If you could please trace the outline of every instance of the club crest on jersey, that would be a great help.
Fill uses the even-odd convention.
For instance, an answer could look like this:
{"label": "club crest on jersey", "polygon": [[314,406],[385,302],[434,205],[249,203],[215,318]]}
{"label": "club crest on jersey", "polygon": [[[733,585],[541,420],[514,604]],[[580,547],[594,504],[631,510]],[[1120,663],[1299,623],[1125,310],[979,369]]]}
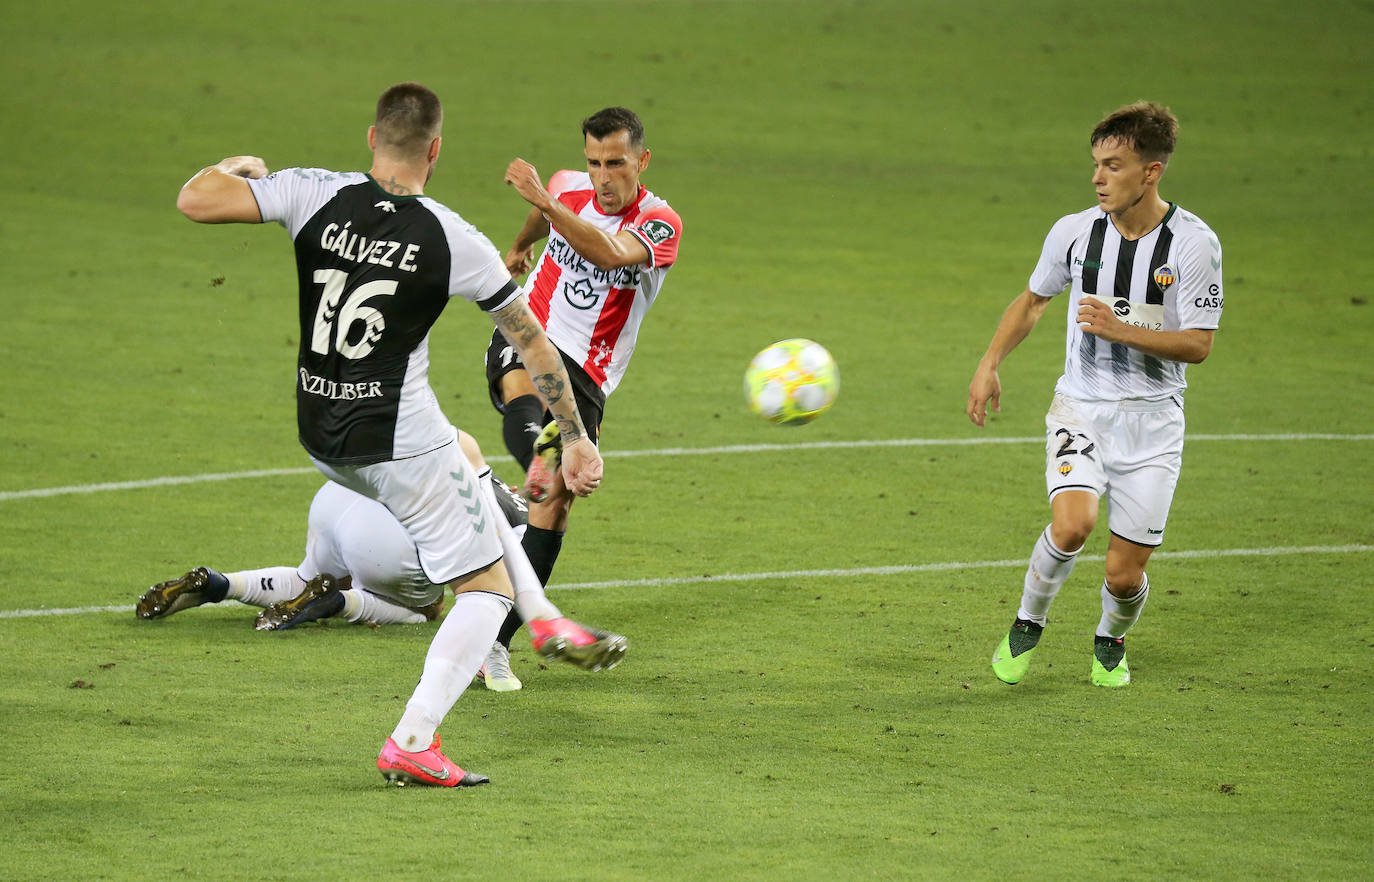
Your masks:
{"label": "club crest on jersey", "polygon": [[670,239],[675,235],[675,231],[671,224],[657,219],[651,219],[638,228],[652,244],[656,246]]}
{"label": "club crest on jersey", "polygon": [[565,299],[572,307],[581,310],[588,310],[595,307],[600,298],[595,292],[590,280],[583,278],[573,283],[563,283],[563,291]]}
{"label": "club crest on jersey", "polygon": [[1067,476],[1073,469],[1073,465],[1067,461],[1062,461],[1058,466],[1059,473],[1063,476]]}
{"label": "club crest on jersey", "polygon": [[1165,291],[1177,281],[1177,275],[1174,269],[1168,264],[1164,264],[1157,268],[1153,272],[1153,280],[1161,291]]}

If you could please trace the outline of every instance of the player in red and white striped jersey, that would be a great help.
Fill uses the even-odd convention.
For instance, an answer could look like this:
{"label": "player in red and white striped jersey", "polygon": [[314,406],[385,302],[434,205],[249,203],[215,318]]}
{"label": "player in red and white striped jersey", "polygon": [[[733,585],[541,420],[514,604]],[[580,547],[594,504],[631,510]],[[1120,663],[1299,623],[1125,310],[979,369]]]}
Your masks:
{"label": "player in red and white striped jersey", "polygon": [[[584,424],[596,441],[607,396],[619,385],[633,353],[643,319],[654,303],[676,258],[682,234],[682,220],[666,201],[639,183],[650,159],[640,118],[628,109],[611,106],[582,121],[586,171],[557,171],[545,187],[534,165],[517,158],[508,167],[505,179],[532,207],[504,262],[514,276],[530,272],[523,290],[537,319],[562,355]],[[497,331],[487,354],[487,370],[493,404],[503,413],[505,444],[522,467],[529,469],[536,437],[550,419],[512,345]],[[523,545],[541,581],[547,583],[562,544],[573,496],[555,474],[546,499],[533,503]],[[494,652],[501,654],[521,622],[513,615],[502,629]],[[533,259],[535,245],[548,239],[536,264]]]}

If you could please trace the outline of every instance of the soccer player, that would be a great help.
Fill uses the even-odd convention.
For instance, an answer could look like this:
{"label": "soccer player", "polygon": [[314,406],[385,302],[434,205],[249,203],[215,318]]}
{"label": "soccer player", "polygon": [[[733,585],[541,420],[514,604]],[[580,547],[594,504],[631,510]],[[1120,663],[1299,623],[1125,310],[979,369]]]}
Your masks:
{"label": "soccer player", "polygon": [[[398,520],[380,503],[328,481],[316,494],[310,506],[306,552],[299,566],[279,566],[222,574],[208,567],[197,567],[182,576],[153,586],[139,598],[135,615],[144,620],[163,618],[184,610],[229,599],[264,608],[254,623],[258,630],[284,630],[315,620],[340,617],[357,624],[417,624],[436,619],[444,606],[444,586],[430,582],[419,567],[416,546]],[[512,556],[524,557],[517,544],[527,521],[527,503],[498,478],[484,461],[474,438],[459,431],[460,445],[480,480],[486,482],[504,520],[514,535]],[[547,600],[540,584],[524,562],[529,579],[514,578],[517,608],[528,607],[525,615],[544,620],[562,617]],[[610,658],[566,658],[585,667],[613,667],[628,645],[622,640],[612,641]],[[536,651],[549,645],[537,640]]]}
{"label": "soccer player", "polygon": [[[537,318],[561,354],[582,418],[594,441],[598,436],[606,401],[624,375],[635,346],[642,321],[656,299],[676,258],[682,234],[682,220],[666,201],[639,183],[651,160],[641,119],[624,107],[608,107],[582,121],[586,171],[557,171],[545,188],[535,167],[521,158],[510,162],[504,179],[532,206],[504,262],[515,276],[531,271],[535,244],[548,240],[523,289]],[[557,472],[561,440],[518,352],[495,333],[486,358],[492,403],[503,413],[503,437],[513,457],[528,471],[526,490],[533,503],[523,545],[541,581],[547,584],[562,544],[575,494]],[[508,646],[521,621],[515,612],[505,621],[487,662],[488,670],[508,669]],[[511,686],[489,677],[488,688]]]}
{"label": "soccer player", "polygon": [[562,363],[490,241],[460,216],[422,193],[441,154],[443,111],[437,95],[422,85],[404,82],[383,92],[366,139],[373,155],[369,174],[294,167],[271,174],[260,157],[233,156],[200,171],[183,186],[176,205],[191,220],[204,223],[275,221],[293,237],[298,272],[300,341],[296,379],[299,438],[317,467],[330,480],[386,506],[416,545],[418,565],[431,583],[450,585],[456,598],[430,645],[420,680],[397,727],[385,743],[376,764],[388,781],[446,786],[481,783],[442,754],[436,729],[480,666],[515,596],[497,529],[488,529],[496,510],[458,446],[455,429],[441,411],[427,378],[429,330],[451,298],[466,300],[484,309],[530,370],[534,386],[554,416],[563,444],[562,478],[573,495],[588,495],[600,485],[603,464],[574,404]]}
{"label": "soccer player", "polygon": [[1024,677],[1056,593],[1070,575],[1077,556],[1097,522],[1101,498],[1108,500],[1110,533],[1090,677],[1096,686],[1124,687],[1130,680],[1123,638],[1140,615],[1150,590],[1145,565],[1161,542],[1181,464],[1184,430],[1185,367],[1209,356],[1223,307],[1221,248],[1217,237],[1197,216],[1159,197],[1158,186],[1175,146],[1178,122],[1165,106],[1142,102],[1119,108],[1094,127],[1090,141],[1097,206],[1062,218],[1051,228],[1028,286],[1006,309],[970,383],[966,413],[975,425],[984,426],[987,406],[1000,409],[999,365],[1032,330],[1054,297],[1068,290],[1066,358],[1047,417],[1046,476],[1052,519],[1032,549],[1016,619],[992,656],[992,668],[999,679],[1013,685]]}

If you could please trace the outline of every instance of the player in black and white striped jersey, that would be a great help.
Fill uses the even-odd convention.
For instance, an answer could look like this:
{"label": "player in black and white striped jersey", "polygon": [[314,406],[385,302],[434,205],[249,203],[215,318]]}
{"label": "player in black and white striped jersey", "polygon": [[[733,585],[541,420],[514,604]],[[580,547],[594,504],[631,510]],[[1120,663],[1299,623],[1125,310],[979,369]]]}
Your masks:
{"label": "player in black and white striped jersey", "polygon": [[1104,687],[1129,684],[1123,636],[1138,618],[1150,590],[1145,564],[1161,542],[1181,464],[1184,428],[1183,401],[1186,364],[1201,362],[1209,355],[1223,306],[1221,248],[1216,236],[1197,216],[1160,198],[1157,187],[1175,147],[1178,125],[1172,114],[1159,104],[1142,102],[1119,109],[1097,124],[1090,139],[1098,207],[1062,218],[1051,229],[1027,288],[1006,310],[970,384],[966,413],[976,425],[984,426],[988,404],[999,410],[1001,389],[997,367],[1031,331],[1055,296],[1068,291],[1065,364],[1047,418],[1046,478],[1053,516],[1032,552],[1016,620],[993,655],[993,670],[1003,682],[1018,683],[1026,671],[1052,601],[1097,522],[1101,497],[1108,499],[1110,538],[1101,593],[1103,611],[1095,635],[1091,682]]}
{"label": "player in black and white striped jersey", "polygon": [[[519,353],[560,428],[564,444],[563,477],[576,495],[588,495],[601,484],[602,462],[580,419],[562,362],[489,240],[454,212],[422,194],[440,154],[443,108],[434,92],[416,83],[402,83],[383,92],[367,137],[374,158],[368,175],[298,167],[271,174],[261,158],[233,156],[196,174],[182,188],[176,205],[193,221],[208,223],[275,221],[292,234],[298,271],[300,340],[296,382],[299,436],[313,462],[328,479],[387,506],[413,540],[421,570],[432,583],[450,585],[456,598],[430,646],[421,680],[377,763],[387,780],[447,786],[480,782],[454,765],[440,750],[436,729],[479,667],[515,597],[504,556],[515,558],[490,526],[492,509],[428,383],[428,332],[450,299],[459,297],[483,308]],[[589,632],[561,617],[530,629],[536,641],[587,645]]]}

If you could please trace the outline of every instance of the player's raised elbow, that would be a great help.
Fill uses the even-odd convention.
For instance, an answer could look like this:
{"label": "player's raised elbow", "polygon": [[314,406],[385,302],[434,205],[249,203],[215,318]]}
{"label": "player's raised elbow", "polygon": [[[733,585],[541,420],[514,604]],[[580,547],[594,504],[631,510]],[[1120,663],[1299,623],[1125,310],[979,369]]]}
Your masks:
{"label": "player's raised elbow", "polygon": [[211,222],[213,216],[210,203],[188,185],[179,192],[176,203],[178,209],[186,218],[199,223]]}

